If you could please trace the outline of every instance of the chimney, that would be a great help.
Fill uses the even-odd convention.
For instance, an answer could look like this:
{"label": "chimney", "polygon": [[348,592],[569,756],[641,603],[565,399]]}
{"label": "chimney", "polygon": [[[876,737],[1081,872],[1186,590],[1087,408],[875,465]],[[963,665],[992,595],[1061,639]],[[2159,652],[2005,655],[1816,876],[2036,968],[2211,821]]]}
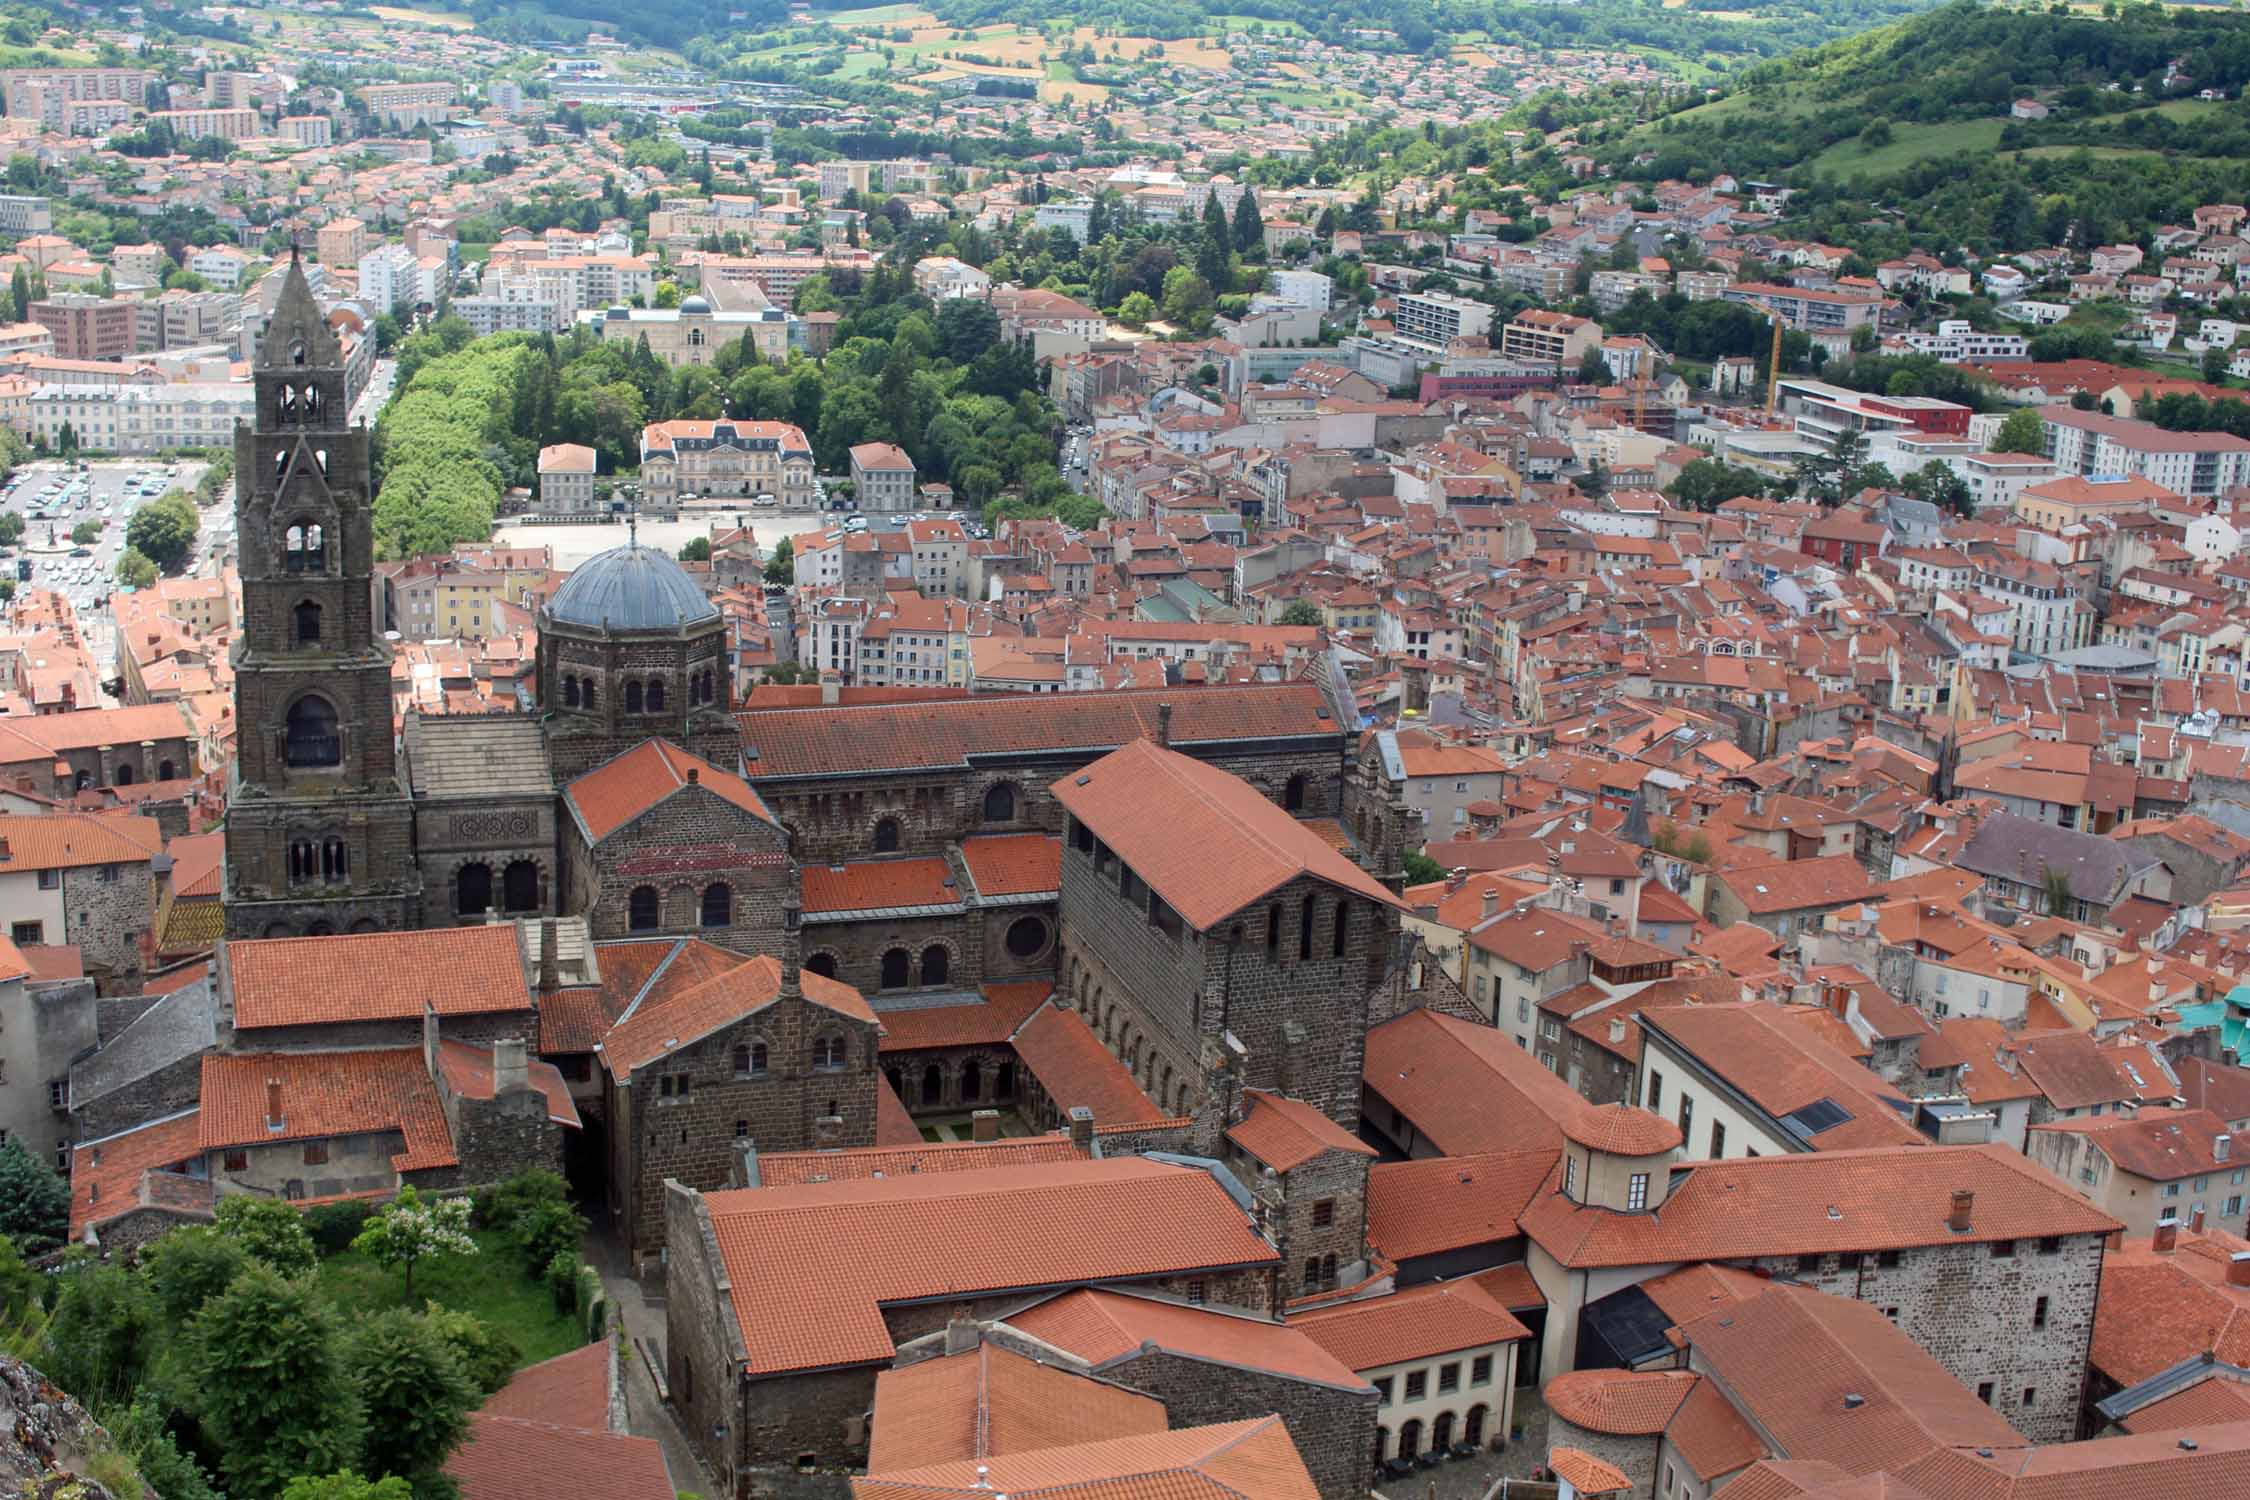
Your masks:
{"label": "chimney", "polygon": [[792,890],[786,898],[782,914],[782,951],[779,957],[780,972],[778,993],[781,998],[794,999],[801,996],[801,908],[797,894]]}
{"label": "chimney", "polygon": [[944,1352],[949,1356],[968,1352],[978,1348],[981,1343],[981,1329],[977,1322],[964,1312],[955,1316],[946,1324]]}
{"label": "chimney", "polygon": [[2176,1220],[2168,1210],[2164,1217],[2158,1220],[2151,1241],[2151,1249],[2156,1253],[2172,1253],[2176,1248],[2178,1225]]}
{"label": "chimney", "polygon": [[2242,1251],[2231,1254],[2227,1272],[2227,1284],[2236,1287],[2250,1288],[2250,1251]]}
{"label": "chimney", "polygon": [[1614,1046],[1620,1046],[1625,1042],[1627,1031],[1627,1023],[1625,1017],[1617,1016],[1609,1020],[1609,1043]]}
{"label": "chimney", "polygon": [[836,706],[840,699],[841,683],[840,676],[832,670],[823,670],[819,680],[822,706]]}
{"label": "chimney", "polygon": [[267,1109],[266,1118],[266,1126],[269,1132],[278,1133],[284,1128],[284,1118],[281,1101],[281,1084],[279,1078],[269,1077],[266,1083]]}
{"label": "chimney", "polygon": [[1459,891],[1465,883],[1467,872],[1466,867],[1456,867],[1448,872],[1445,883],[1446,892],[1450,894]]}
{"label": "chimney", "polygon": [[1500,892],[1495,888],[1488,888],[1481,893],[1481,917],[1489,918],[1498,914],[1500,903]]}
{"label": "chimney", "polygon": [[521,1037],[497,1039],[493,1045],[493,1073],[495,1098],[529,1089],[526,1043]]}
{"label": "chimney", "polygon": [[2203,1233],[2205,1225],[2205,1209],[2199,1204],[2192,1210],[2189,1227],[2190,1232],[2199,1236]]}
{"label": "chimney", "polygon": [[1951,1208],[1948,1219],[1948,1226],[1951,1232],[1958,1234],[1967,1233],[1970,1229],[1975,1194],[1971,1189],[1957,1189],[1952,1193]]}
{"label": "chimney", "polygon": [[1082,1156],[1091,1156],[1093,1152],[1095,1120],[1094,1114],[1090,1107],[1081,1105],[1071,1107],[1068,1117],[1069,1140],[1074,1150]]}
{"label": "chimney", "polygon": [[813,1122],[814,1149],[829,1150],[840,1148],[844,1121],[840,1116],[831,1114],[818,1117]]}
{"label": "chimney", "polygon": [[999,1140],[999,1112],[994,1109],[981,1109],[972,1112],[972,1139],[977,1142],[993,1142]]}
{"label": "chimney", "polygon": [[559,971],[559,940],[557,919],[553,917],[541,918],[539,937],[538,987],[542,994],[551,994],[560,988]]}
{"label": "chimney", "polygon": [[1160,702],[1157,709],[1158,721],[1157,743],[1161,746],[1169,747],[1171,740],[1171,724],[1174,706],[1168,702]]}
{"label": "chimney", "polygon": [[690,766],[686,770],[686,782],[691,786],[699,783],[699,768]]}

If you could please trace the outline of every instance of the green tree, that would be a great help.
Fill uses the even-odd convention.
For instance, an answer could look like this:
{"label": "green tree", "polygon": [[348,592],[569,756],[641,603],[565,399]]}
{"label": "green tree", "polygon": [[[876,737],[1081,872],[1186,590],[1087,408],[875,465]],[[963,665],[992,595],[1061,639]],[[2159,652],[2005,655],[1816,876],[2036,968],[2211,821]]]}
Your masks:
{"label": "green tree", "polygon": [[0,545],[12,546],[21,540],[25,529],[25,522],[22,514],[14,511],[0,512]]}
{"label": "green tree", "polygon": [[130,589],[145,589],[153,587],[158,582],[160,574],[156,564],[136,549],[128,547],[120,556],[116,568],[116,575],[119,583]]}
{"label": "green tree", "polygon": [[1196,248],[1196,272],[1213,288],[1224,288],[1230,281],[1230,255],[1233,244],[1233,232],[1216,194],[1207,194],[1203,211],[1201,231]]}
{"label": "green tree", "polygon": [[1002,338],[1002,329],[997,315],[987,301],[973,297],[952,297],[938,306],[935,327],[935,349],[940,356],[957,364],[967,365]]}
{"label": "green tree", "polygon": [[69,1190],[66,1180],[31,1154],[20,1138],[10,1138],[0,1146],[0,1234],[8,1237],[21,1251],[32,1256],[42,1255],[60,1245],[68,1232]]}
{"label": "green tree", "polygon": [[366,1419],[362,1453],[363,1471],[408,1478],[421,1498],[432,1500],[450,1492],[443,1475],[444,1465],[467,1431],[468,1417],[481,1396],[461,1367],[449,1341],[417,1313],[396,1309],[379,1313],[362,1323],[349,1340],[347,1358]]}
{"label": "green tree", "polygon": [[169,1344],[180,1340],[209,1299],[221,1293],[251,1265],[251,1257],[240,1241],[223,1234],[211,1226],[187,1226],[160,1237],[141,1252],[141,1272],[149,1290],[155,1323]]}
{"label": "green tree", "polygon": [[215,1212],[218,1231],[241,1246],[249,1255],[284,1276],[298,1276],[314,1270],[318,1255],[300,1210],[285,1200],[234,1193],[221,1199]]}
{"label": "green tree", "polygon": [[2202,378],[2207,383],[2215,385],[2224,384],[2227,378],[2230,355],[2228,349],[2212,348],[2204,351],[2201,361]]}
{"label": "green tree", "polygon": [[2066,918],[2071,915],[2076,901],[2068,870],[2061,868],[2049,868],[2043,871],[2042,883],[2048,915]]}
{"label": "green tree", "polygon": [[2011,412],[2000,424],[1991,445],[1992,451],[2040,456],[2045,453],[2044,423],[2039,411],[2033,407],[2025,406]]}
{"label": "green tree", "polygon": [[193,503],[182,491],[168,491],[157,500],[138,509],[127,523],[125,543],[165,571],[177,572],[189,558],[197,532],[199,519]]}
{"label": "green tree", "polygon": [[152,1310],[149,1292],[139,1277],[119,1266],[80,1262],[67,1271],[46,1330],[42,1366],[48,1377],[90,1406],[129,1399],[145,1370]]}
{"label": "green tree", "polygon": [[20,323],[29,321],[29,308],[32,300],[29,279],[26,267],[19,263],[12,273],[10,288],[10,307],[12,320]]}
{"label": "green tree", "polygon": [[764,575],[768,583],[787,585],[794,580],[793,542],[785,535],[775,545],[764,564]]}
{"label": "green tree", "polygon": [[462,1371],[481,1398],[492,1394],[505,1384],[522,1361],[522,1350],[508,1337],[466,1310],[446,1309],[430,1301],[423,1315],[431,1328],[449,1345]]}
{"label": "green tree", "polygon": [[280,1491],[278,1500],[413,1500],[415,1492],[411,1484],[401,1476],[393,1475],[377,1480],[366,1479],[355,1471],[345,1470],[319,1477],[299,1476],[291,1478]]}
{"label": "green tree", "polygon": [[1606,360],[1599,349],[1590,347],[1581,355],[1576,378],[1580,384],[1604,386],[1614,384],[1615,379]]}
{"label": "green tree", "polygon": [[1404,869],[1408,885],[1426,884],[1444,879],[1447,875],[1444,867],[1426,854],[1419,851],[1408,851],[1404,857]]}
{"label": "green tree", "polygon": [[40,1284],[43,1278],[28,1266],[12,1241],[0,1234],[0,1327],[12,1323],[38,1300]]}
{"label": "green tree", "polygon": [[1747,468],[1727,464],[1720,460],[1704,458],[1686,464],[1666,493],[1683,508],[1709,513],[1730,498],[1761,495],[1765,489],[1764,477]]}
{"label": "green tree", "polygon": [[1155,317],[1157,310],[1155,302],[1144,292],[1136,290],[1128,294],[1119,306],[1119,320],[1132,327],[1142,327]]}
{"label": "green tree", "polygon": [[205,1306],[194,1327],[194,1408],[237,1500],[268,1500],[296,1475],[337,1473],[359,1455],[363,1420],[358,1389],[348,1373],[336,1315],[310,1278],[286,1278],[263,1266],[253,1266]]}
{"label": "green tree", "polygon": [[467,1230],[471,1203],[463,1197],[424,1200],[416,1188],[406,1185],[382,1212],[371,1218],[353,1242],[353,1249],[384,1265],[403,1268],[405,1295],[411,1300],[413,1270],[419,1262],[439,1256],[477,1254],[478,1246]]}
{"label": "green tree", "polygon": [[1254,193],[1246,188],[1237,203],[1233,221],[1233,240],[1236,250],[1245,255],[1262,252],[1264,248],[1264,228],[1261,211]]}
{"label": "green tree", "polygon": [[1284,608],[1279,620],[1280,625],[1299,627],[1319,627],[1323,618],[1320,608],[1310,600],[1300,598],[1292,601]]}
{"label": "green tree", "polygon": [[70,535],[73,546],[87,546],[98,540],[103,530],[103,524],[96,520],[83,520],[73,526]]}
{"label": "green tree", "polygon": [[710,540],[706,535],[690,539],[678,549],[678,559],[683,562],[707,562],[711,560],[712,549]]}

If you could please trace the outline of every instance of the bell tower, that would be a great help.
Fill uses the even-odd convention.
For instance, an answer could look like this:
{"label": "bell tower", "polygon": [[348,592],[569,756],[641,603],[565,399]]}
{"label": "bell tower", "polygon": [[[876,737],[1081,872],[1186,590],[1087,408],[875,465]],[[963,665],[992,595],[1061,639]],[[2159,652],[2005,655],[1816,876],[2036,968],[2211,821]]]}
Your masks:
{"label": "bell tower", "polygon": [[339,338],[325,323],[294,252],[255,366],[255,421],[235,434],[236,514],[244,618],[233,649],[238,753],[229,789],[225,900],[228,937],[296,936],[413,927],[420,920],[420,882],[413,854],[413,807],[398,771],[391,707],[391,649],[373,628],[371,470],[367,431],[349,424],[344,358]]}

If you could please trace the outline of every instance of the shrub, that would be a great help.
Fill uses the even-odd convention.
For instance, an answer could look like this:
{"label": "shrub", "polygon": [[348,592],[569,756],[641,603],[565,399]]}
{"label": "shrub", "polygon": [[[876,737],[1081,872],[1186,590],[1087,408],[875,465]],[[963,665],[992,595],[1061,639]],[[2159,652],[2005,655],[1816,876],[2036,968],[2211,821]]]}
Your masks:
{"label": "shrub", "polygon": [[567,1255],[575,1260],[589,1221],[564,1202],[541,1202],[523,1211],[509,1227],[521,1246],[527,1275],[535,1277],[543,1276],[551,1262],[559,1255]]}
{"label": "shrub", "polygon": [[558,1313],[570,1315],[577,1311],[579,1262],[575,1250],[556,1252],[546,1264],[544,1277]]}
{"label": "shrub", "polygon": [[512,1231],[517,1217],[525,1210],[542,1203],[568,1204],[567,1186],[560,1174],[544,1169],[532,1169],[520,1173],[501,1183],[477,1189],[473,1195],[473,1223],[478,1227]]}
{"label": "shrub", "polygon": [[427,1303],[425,1317],[433,1329],[450,1346],[463,1372],[483,1395],[489,1395],[503,1386],[522,1361],[522,1350],[508,1336],[467,1311],[442,1308],[438,1303]]}
{"label": "shrub", "polygon": [[345,1200],[316,1206],[304,1213],[306,1228],[317,1250],[324,1258],[347,1251],[376,1206],[367,1200]]}
{"label": "shrub", "polygon": [[286,1277],[311,1272],[318,1258],[300,1211],[285,1200],[234,1194],[221,1198],[216,1211],[216,1225],[221,1234],[235,1241],[253,1257]]}
{"label": "shrub", "polygon": [[578,1269],[579,1285],[579,1305],[583,1309],[587,1342],[592,1342],[604,1336],[608,1300],[598,1272],[592,1266],[582,1265]]}

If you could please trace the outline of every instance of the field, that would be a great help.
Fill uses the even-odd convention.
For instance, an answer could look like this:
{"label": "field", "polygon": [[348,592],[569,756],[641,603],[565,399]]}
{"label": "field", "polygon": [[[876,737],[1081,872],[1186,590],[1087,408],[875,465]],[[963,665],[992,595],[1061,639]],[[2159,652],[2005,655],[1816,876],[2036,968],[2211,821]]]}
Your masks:
{"label": "field", "polygon": [[[495,1231],[474,1231],[481,1252],[474,1256],[446,1257],[416,1268],[413,1305],[432,1300],[447,1308],[468,1311],[511,1339],[520,1349],[525,1366],[568,1352],[585,1343],[582,1325],[576,1317],[558,1314],[546,1287],[523,1274],[513,1241]],[[384,1269],[357,1252],[346,1251],[320,1261],[316,1272],[321,1287],[347,1317],[406,1305],[402,1272]]]}
{"label": "field", "polygon": [[[1202,37],[1171,40],[1098,34],[1093,27],[1078,27],[1057,43],[1039,31],[1002,23],[975,28],[965,37],[919,5],[897,4],[815,14],[817,20],[854,34],[844,61],[843,76],[863,79],[895,70],[901,87],[914,88],[907,71],[914,65],[936,70],[915,75],[923,82],[967,74],[1038,84],[1039,97],[1048,102],[1097,102],[1109,97],[1108,87],[1079,80],[1062,53],[1091,46],[1100,60],[1138,61],[1154,50],[1169,64],[1215,70],[1231,67],[1231,55]],[[801,53],[794,46],[766,56],[784,58]],[[801,51],[805,55],[824,49],[822,44],[806,42]],[[946,53],[973,53],[981,62],[949,57]],[[894,40],[892,34],[902,28],[910,34],[906,41]]]}
{"label": "field", "polygon": [[465,13],[402,7],[369,6],[370,13],[385,20],[410,24],[420,24],[445,29],[466,31],[474,28],[474,19]]}
{"label": "field", "polygon": [[1862,146],[1856,138],[1836,143],[1814,158],[1811,165],[1817,170],[1846,178],[1861,174],[1877,176],[1900,171],[1931,157],[1960,156],[1990,152],[1997,144],[2005,122],[1996,118],[1925,124],[1902,123],[1893,126],[1891,143],[1871,150]]}

